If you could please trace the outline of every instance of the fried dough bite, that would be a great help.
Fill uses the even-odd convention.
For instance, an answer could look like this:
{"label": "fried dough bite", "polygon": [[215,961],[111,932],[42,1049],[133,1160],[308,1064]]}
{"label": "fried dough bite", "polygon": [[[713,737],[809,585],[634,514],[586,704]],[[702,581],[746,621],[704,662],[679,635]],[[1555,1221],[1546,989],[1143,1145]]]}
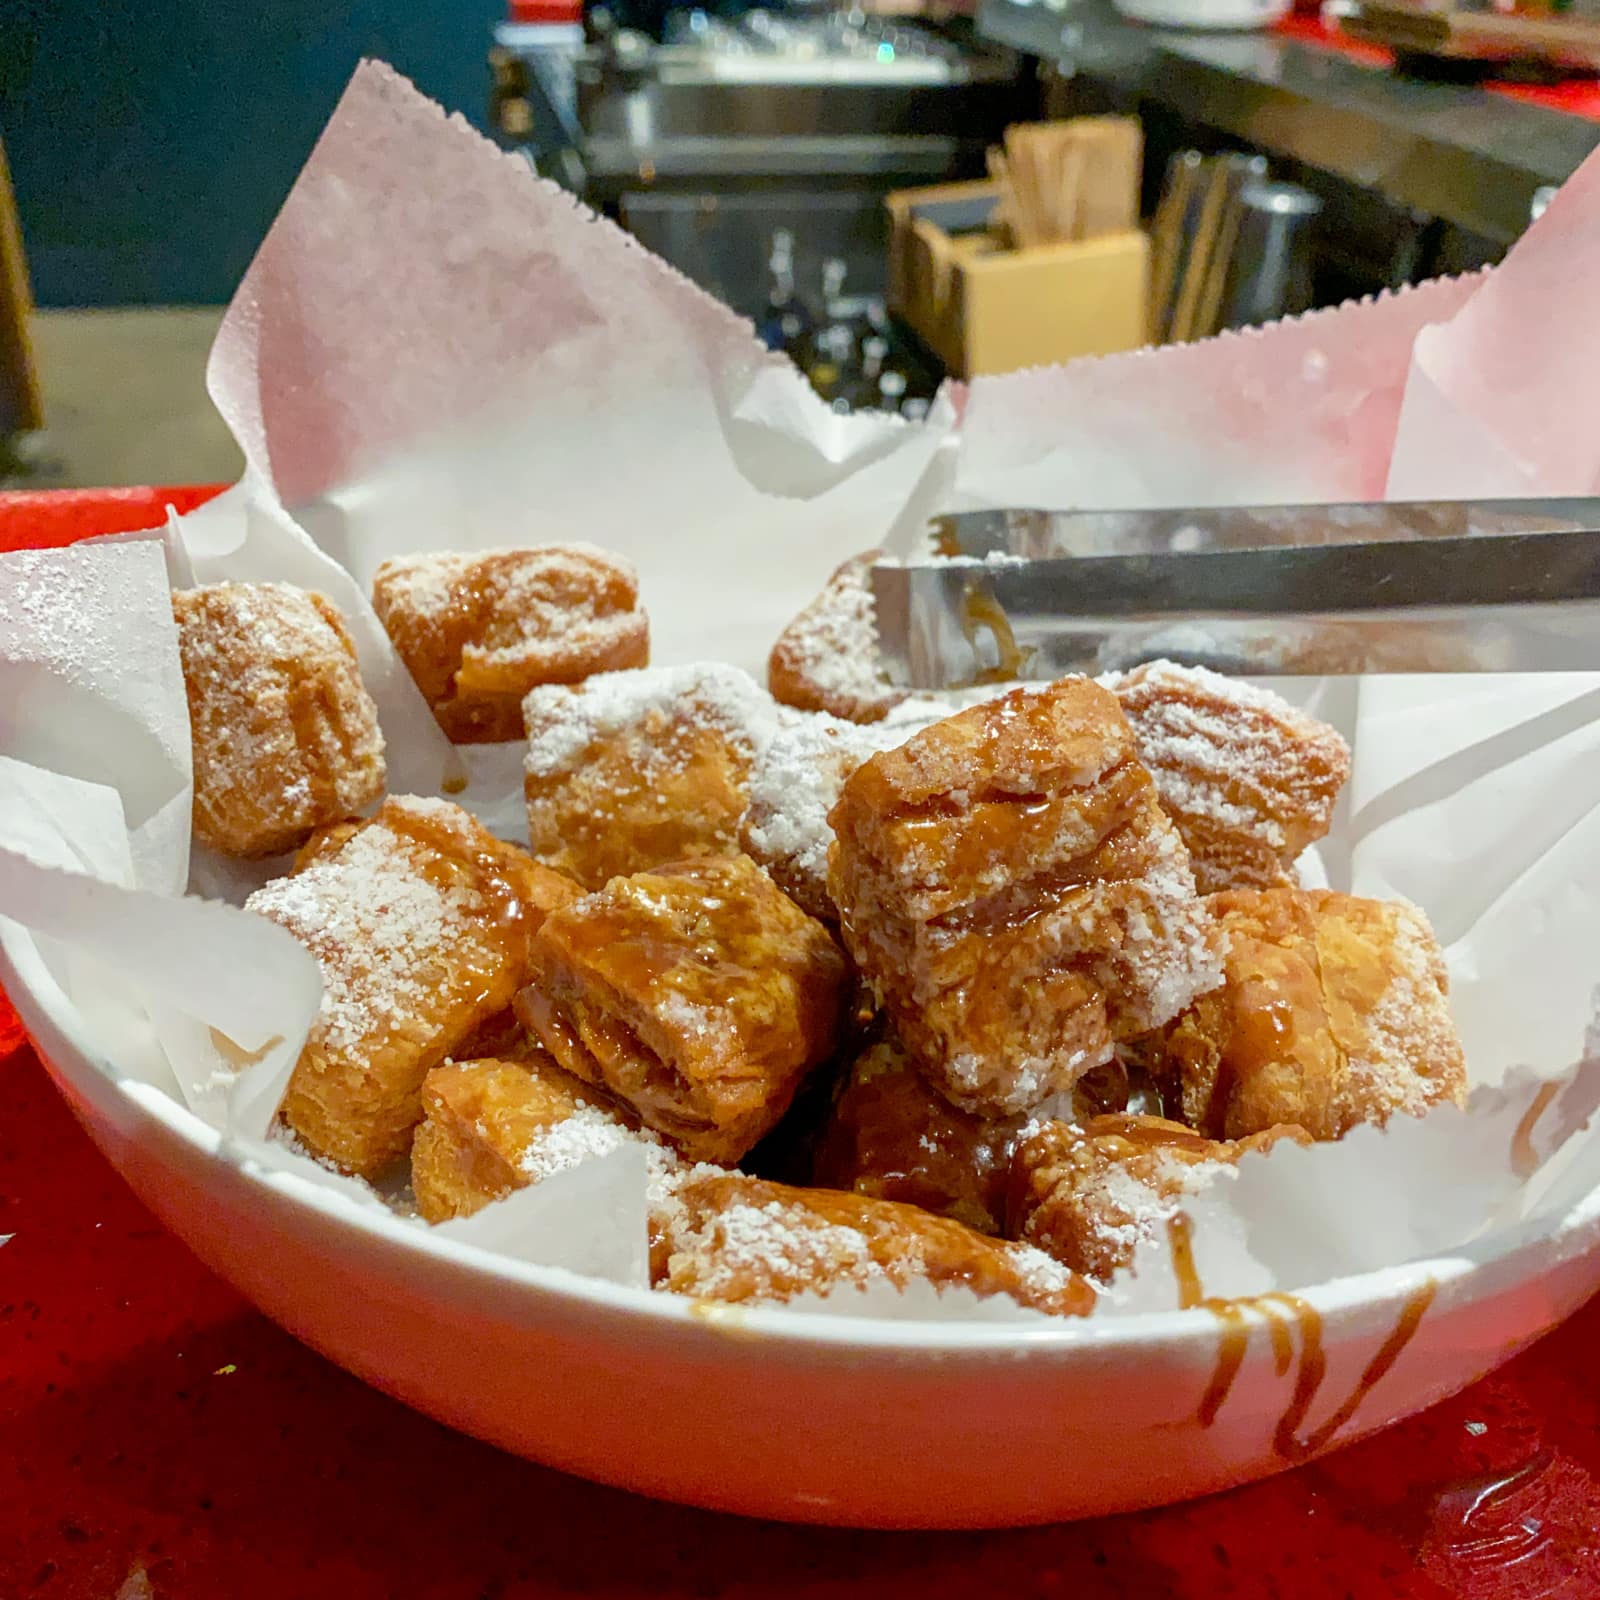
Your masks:
{"label": "fried dough bite", "polygon": [[769,654],[768,687],[777,701],[801,710],[826,713],[856,723],[877,723],[907,696],[888,681],[880,662],[869,575],[882,551],[871,550],[844,563],[833,573],[819,595],[786,627]]}
{"label": "fried dough bite", "polygon": [[1328,833],[1337,796],[1350,775],[1350,750],[1341,734],[1269,691],[1207,671],[1161,660],[1102,681],[1114,691],[1134,731],[1140,758],[1153,776],[1162,805],[1183,836],[1202,895],[1231,888],[1266,888],[1292,884],[1291,867],[1298,854]]}
{"label": "fried dough bite", "polygon": [[1131,1261],[1138,1243],[1179,1211],[1185,1198],[1206,1188],[1249,1151],[1270,1149],[1280,1138],[1311,1142],[1299,1127],[1278,1126],[1237,1142],[1211,1141],[1178,1123],[1150,1116],[1120,1114],[1093,1117],[1081,1125],[1052,1120],[1038,1125],[1018,1143],[1010,1161],[1007,1230],[1009,1236],[1033,1245],[1076,1272],[1103,1284]]}
{"label": "fried dough bite", "polygon": [[[933,1213],[948,1216],[986,1234],[1002,1234],[1011,1152],[1030,1120],[1020,1115],[988,1119],[957,1109],[927,1084],[893,1034],[873,1040],[854,1060],[837,1094],[813,1158],[812,1180],[815,1184],[920,1206]],[[1122,1107],[1127,1095],[1127,1075],[1115,1060],[1079,1079],[1070,1097],[1070,1114],[1082,1118]]]}
{"label": "fried dough bite", "polygon": [[769,695],[737,667],[703,664],[689,667],[602,674],[574,687],[549,686],[534,690],[523,704],[529,743],[524,782],[532,854],[595,890],[615,878],[676,861],[737,851],[751,767],[758,750],[778,726],[778,708]]}
{"label": "fried dough bite", "polygon": [[941,1288],[960,1286],[980,1296],[1003,1295],[1030,1309],[1057,1315],[1084,1315],[1094,1306],[1095,1291],[1083,1280],[1036,1249],[987,1238],[948,1218],[934,1216],[916,1207],[838,1191],[790,1187],[733,1173],[693,1175],[675,1189],[674,1202],[663,1218],[664,1246],[657,1288],[733,1304],[779,1304],[806,1293],[823,1294],[885,1281],[902,1289],[919,1280]]}
{"label": "fried dough bite", "polygon": [[559,1068],[548,1054],[537,1051],[521,1061],[465,1060],[432,1068],[422,1084],[423,1121],[416,1128],[412,1148],[412,1184],[422,1217],[434,1223],[471,1214],[513,1192],[633,1142],[645,1149],[653,1167],[663,1172],[677,1165],[676,1157],[655,1135],[631,1125],[603,1096]]}
{"label": "fried dough bite", "polygon": [[1163,810],[1114,695],[1083,678],[1069,678],[1039,690],[1016,690],[927,727],[899,748],[873,756],[847,780],[830,817],[837,837],[829,855],[829,889],[840,912],[842,938],[924,1073],[956,1106],[989,1117],[1025,1111],[1111,1058],[1115,1042],[1159,1026],[1221,980],[1220,950],[1213,920],[1196,895],[1184,845]]}
{"label": "fried dough bite", "polygon": [[258,859],[298,848],[316,828],[356,815],[382,797],[385,780],[384,741],[341,614],[325,597],[283,584],[229,583],[173,592],[172,598],[190,718],[194,775],[194,831],[201,841],[224,855]]}
{"label": "fried dough bite", "polygon": [[310,1152],[347,1171],[373,1177],[410,1150],[412,1128],[421,1116],[420,1089],[424,1076],[490,1018],[503,1011],[528,975],[530,937],[548,910],[572,896],[573,886],[517,849],[493,839],[468,813],[447,801],[396,796],[338,848],[289,876],[273,880],[248,897],[245,908],[274,920],[303,943],[318,962],[325,986],[321,1007],[288,1085],[280,1114]]}
{"label": "fried dough bite", "polygon": [[1203,997],[1159,1034],[1149,1058],[1167,1099],[1189,1125],[1214,1138],[1241,1138],[1284,1122],[1300,1125],[1315,1139],[1336,1139],[1360,1122],[1382,1123],[1396,1113],[1419,1115],[1438,1102],[1463,1103],[1466,1091],[1465,1059],[1447,1004],[1448,979],[1440,951],[1422,911],[1404,902],[1381,902],[1328,891],[1279,889],[1220,893],[1209,901],[1229,941],[1224,985]]}
{"label": "fried dough bite", "polygon": [[534,1035],[570,1073],[607,1089],[691,1159],[734,1163],[778,1123],[803,1077],[832,1054],[842,1038],[851,991],[847,964],[826,929],[788,900],[759,867],[744,857],[704,858],[622,878],[550,915],[533,940],[530,982],[517,999],[517,1010]]}
{"label": "fried dough bite", "polygon": [[578,682],[592,674],[646,665],[649,654],[649,621],[638,603],[637,576],[630,562],[588,544],[574,543],[470,552],[445,551],[398,557],[379,565],[371,592],[375,611],[447,737],[457,744],[513,741],[522,736],[521,700],[538,684]]}

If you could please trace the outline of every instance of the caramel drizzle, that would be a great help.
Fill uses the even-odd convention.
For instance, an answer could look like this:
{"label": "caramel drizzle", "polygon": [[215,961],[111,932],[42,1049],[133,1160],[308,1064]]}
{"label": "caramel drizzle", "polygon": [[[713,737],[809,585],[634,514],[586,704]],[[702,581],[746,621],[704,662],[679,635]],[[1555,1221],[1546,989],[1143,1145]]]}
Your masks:
{"label": "caramel drizzle", "polygon": [[1202,1426],[1209,1427],[1213,1424],[1234,1383],[1246,1355],[1250,1336],[1250,1325],[1246,1302],[1222,1300],[1200,1302],[1219,1320],[1221,1331],[1216,1365],[1197,1412],[1197,1418]]}
{"label": "caramel drizzle", "polygon": [[979,630],[987,630],[994,639],[997,656],[996,666],[979,670],[972,681],[973,685],[1000,683],[1018,679],[1035,651],[1020,646],[1005,610],[993,596],[969,585],[964,593],[961,606],[961,625],[964,636],[976,655]]}
{"label": "caramel drizzle", "polygon": [[1274,1449],[1286,1459],[1297,1463],[1321,1451],[1351,1420],[1364,1400],[1394,1365],[1415,1334],[1438,1290],[1431,1279],[1409,1297],[1392,1331],[1364,1369],[1352,1392],[1320,1426],[1302,1437],[1300,1431],[1326,1375],[1322,1314],[1301,1298],[1284,1292],[1230,1299],[1205,1296],[1194,1257],[1191,1220],[1181,1211],[1168,1221],[1173,1270],[1178,1284],[1180,1308],[1209,1310],[1221,1325],[1216,1365],[1195,1416],[1202,1426],[1211,1427],[1232,1389],[1248,1349],[1254,1311],[1265,1318],[1272,1344],[1275,1372],[1286,1376],[1294,1359],[1295,1333],[1299,1335],[1299,1360],[1292,1397],[1274,1431]]}
{"label": "caramel drizzle", "polygon": [[491,904],[494,913],[488,920],[500,930],[524,929],[534,908],[524,902],[521,890],[508,877],[506,860],[491,841],[491,849],[477,848],[435,820],[406,811],[403,807],[386,807],[378,819],[395,834],[413,841],[443,857],[450,867],[467,869],[473,887]]}
{"label": "caramel drizzle", "polygon": [[1167,1225],[1174,1273],[1177,1279],[1180,1309],[1190,1309],[1204,1306],[1206,1299],[1193,1253],[1192,1223],[1187,1213],[1180,1211],[1170,1218]]}
{"label": "caramel drizzle", "polygon": [[1544,1085],[1538,1092],[1514,1133],[1510,1150],[1510,1162],[1516,1176],[1523,1179],[1530,1178],[1542,1163],[1532,1143],[1532,1133],[1540,1118],[1559,1092],[1560,1084],[1552,1082]]}
{"label": "caramel drizzle", "polygon": [[[1322,1450],[1352,1418],[1364,1399],[1389,1371],[1413,1337],[1435,1297],[1438,1286],[1430,1279],[1409,1297],[1394,1328],[1363,1371],[1352,1393],[1320,1427],[1301,1439],[1294,1435],[1315,1392],[1315,1385],[1297,1411],[1293,1405],[1281,1423],[1275,1437],[1275,1448],[1289,1459],[1299,1461]],[[1305,1367],[1305,1353],[1310,1335],[1309,1326],[1302,1321],[1302,1383],[1297,1385],[1295,1401],[1299,1402]],[[1320,1319],[1314,1311],[1298,1302],[1315,1320],[1319,1363],[1318,1382],[1321,1376]]]}
{"label": "caramel drizzle", "polygon": [[1091,1118],[1084,1126],[1084,1132],[1089,1138],[1101,1141],[1117,1156],[1124,1158],[1142,1149],[1173,1149],[1186,1151],[1200,1157],[1215,1157],[1216,1144],[1187,1128],[1161,1119],[1154,1119],[1130,1113],[1104,1113]]}

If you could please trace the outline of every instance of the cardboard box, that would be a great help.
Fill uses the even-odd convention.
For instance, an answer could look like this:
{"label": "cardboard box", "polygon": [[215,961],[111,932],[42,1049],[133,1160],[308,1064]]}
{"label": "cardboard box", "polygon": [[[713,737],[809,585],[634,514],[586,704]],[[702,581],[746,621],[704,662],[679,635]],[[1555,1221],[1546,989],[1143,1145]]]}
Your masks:
{"label": "cardboard box", "polygon": [[1147,343],[1149,251],[1146,235],[1134,228],[1091,239],[1015,250],[1003,248],[983,228],[1001,192],[996,184],[985,181],[897,192],[885,197],[890,219],[889,305],[939,356],[953,375],[968,377],[1134,349]]}

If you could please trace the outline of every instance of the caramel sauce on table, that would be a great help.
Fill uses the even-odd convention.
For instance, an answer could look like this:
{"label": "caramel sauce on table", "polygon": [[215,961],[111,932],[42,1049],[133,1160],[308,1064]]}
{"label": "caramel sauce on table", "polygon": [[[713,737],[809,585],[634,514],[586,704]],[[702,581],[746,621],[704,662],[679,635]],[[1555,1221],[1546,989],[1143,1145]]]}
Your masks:
{"label": "caramel sauce on table", "polygon": [[1287,1460],[1299,1462],[1321,1451],[1354,1416],[1362,1402],[1393,1366],[1413,1336],[1435,1297],[1437,1286],[1430,1281],[1414,1292],[1402,1309],[1395,1326],[1364,1369],[1353,1391],[1320,1426],[1303,1436],[1300,1431],[1326,1375],[1322,1317],[1313,1306],[1295,1295],[1279,1293],[1233,1299],[1206,1297],[1195,1264],[1190,1219],[1181,1212],[1168,1223],[1174,1272],[1178,1280],[1181,1308],[1209,1310],[1219,1321],[1220,1335],[1216,1366],[1196,1414],[1202,1426],[1212,1426],[1231,1389],[1247,1352],[1254,1316],[1264,1317],[1271,1339],[1276,1373],[1285,1375],[1293,1363],[1297,1335],[1300,1356],[1292,1396],[1274,1431],[1274,1449]]}

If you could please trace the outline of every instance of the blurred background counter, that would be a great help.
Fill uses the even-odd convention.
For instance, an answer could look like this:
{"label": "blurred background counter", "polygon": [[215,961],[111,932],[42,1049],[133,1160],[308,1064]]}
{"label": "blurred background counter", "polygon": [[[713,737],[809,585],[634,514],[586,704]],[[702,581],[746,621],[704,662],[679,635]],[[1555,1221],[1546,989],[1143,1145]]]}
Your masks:
{"label": "blurred background counter", "polygon": [[[232,476],[238,458],[205,401],[201,371],[217,316],[360,56],[382,55],[539,170],[602,209],[792,354],[832,404],[922,410],[942,378],[1182,338],[1494,262],[1600,139],[1600,29],[1583,10],[1444,9],[1434,0],[1344,0],[1296,14],[1281,0],[886,0],[854,5],[674,6],[654,0],[426,0],[400,7],[364,0],[332,19],[300,1],[228,17],[188,0],[164,8],[67,8],[26,0],[0,51],[0,130],[16,193],[0,329],[0,480],[49,485]],[[1129,177],[1128,128],[1142,144]]]}

